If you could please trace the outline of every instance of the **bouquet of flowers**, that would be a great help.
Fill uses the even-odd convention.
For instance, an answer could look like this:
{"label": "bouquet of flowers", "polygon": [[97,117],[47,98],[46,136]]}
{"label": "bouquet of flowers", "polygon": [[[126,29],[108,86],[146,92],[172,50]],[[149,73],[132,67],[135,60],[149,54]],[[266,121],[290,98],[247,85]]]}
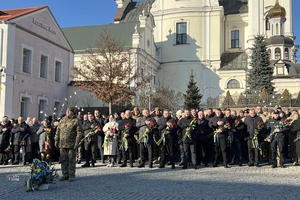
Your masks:
{"label": "bouquet of flowers", "polygon": [[241,122],[239,119],[235,119],[234,123],[234,127],[236,127],[240,126]]}
{"label": "bouquet of flowers", "polygon": [[105,150],[106,149],[108,148],[108,143],[111,142],[112,142],[114,135],[117,131],[116,128],[112,127],[111,126],[107,132],[107,134],[105,134],[104,142],[102,146]]}
{"label": "bouquet of flowers", "polygon": [[260,150],[260,151],[262,155],[262,151],[260,147],[258,139],[258,135],[263,125],[263,122],[261,121],[260,120],[257,124],[257,126],[254,130],[254,135],[252,139],[252,148],[256,148]]}
{"label": "bouquet of flowers", "polygon": [[131,126],[128,122],[126,125],[125,123],[125,127],[123,131],[123,137],[122,142],[119,149],[125,151],[128,149],[128,142],[127,137],[128,137]]}
{"label": "bouquet of flowers", "polygon": [[39,160],[40,159],[34,159],[32,164],[30,168],[30,176],[26,182],[25,183],[27,193],[29,191],[31,191],[38,190],[41,185],[46,184],[55,183],[55,182],[58,177],[57,170],[53,167],[50,166],[47,162]]}
{"label": "bouquet of flowers", "polygon": [[12,148],[10,144],[4,151],[5,153],[9,153],[10,152]]}
{"label": "bouquet of flowers", "polygon": [[46,128],[44,129],[46,134],[45,138],[44,147],[47,159],[48,158],[50,158],[50,152],[52,147],[51,146],[51,138],[50,140],[51,134],[51,128]]}
{"label": "bouquet of flowers", "polygon": [[171,122],[167,122],[167,127],[165,129],[162,133],[161,138],[155,143],[159,146],[163,141],[163,145],[165,145],[165,135],[170,133],[172,129],[176,128],[176,127],[175,123]]}
{"label": "bouquet of flowers", "polygon": [[143,142],[145,147],[146,147],[148,140],[148,135],[155,126],[156,125],[154,121],[150,121],[149,124],[147,124],[145,131],[140,139],[137,141],[139,145],[141,142]]}
{"label": "bouquet of flowers", "polygon": [[79,143],[80,144],[76,145],[75,149],[79,148],[81,144],[85,141],[88,143],[92,142],[91,141],[91,136],[97,133],[102,131],[101,125],[100,127],[99,125],[97,126],[90,131],[88,133]]}
{"label": "bouquet of flowers", "polygon": [[[217,128],[214,132],[213,136],[214,138],[214,143],[218,145],[219,145],[218,130],[221,128]],[[232,128],[230,123],[229,122],[223,126],[223,129],[231,129]],[[228,138],[227,139],[228,141]]]}
{"label": "bouquet of flowers", "polygon": [[197,119],[195,116],[192,121],[191,121],[189,125],[186,129],[185,135],[183,136],[182,141],[186,141],[188,137],[190,140],[191,138],[191,133],[195,128],[197,123]]}
{"label": "bouquet of flowers", "polygon": [[[290,125],[290,121],[287,119],[283,121],[278,122],[280,123],[279,124],[274,126],[274,130],[277,129],[281,129]],[[270,133],[264,140],[264,141],[271,142],[273,139],[277,134],[277,132],[274,132],[274,131]]]}

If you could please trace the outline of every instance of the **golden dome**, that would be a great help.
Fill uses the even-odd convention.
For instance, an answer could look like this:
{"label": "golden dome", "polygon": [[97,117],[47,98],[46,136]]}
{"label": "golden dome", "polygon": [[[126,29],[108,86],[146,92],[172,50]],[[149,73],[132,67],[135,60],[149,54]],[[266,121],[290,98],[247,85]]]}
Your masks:
{"label": "golden dome", "polygon": [[284,7],[280,6],[278,0],[276,0],[275,6],[269,10],[268,15],[269,19],[276,18],[281,18],[286,16],[286,11]]}

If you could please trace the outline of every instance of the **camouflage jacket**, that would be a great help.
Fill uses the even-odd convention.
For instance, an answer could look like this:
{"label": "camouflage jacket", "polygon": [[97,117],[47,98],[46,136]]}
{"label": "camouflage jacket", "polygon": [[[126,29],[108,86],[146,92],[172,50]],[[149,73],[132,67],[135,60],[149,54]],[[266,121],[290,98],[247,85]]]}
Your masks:
{"label": "camouflage jacket", "polygon": [[66,116],[61,119],[57,128],[55,138],[55,143],[58,144],[59,148],[73,148],[79,143],[83,136],[82,131],[81,123],[79,119],[75,116],[69,117]]}

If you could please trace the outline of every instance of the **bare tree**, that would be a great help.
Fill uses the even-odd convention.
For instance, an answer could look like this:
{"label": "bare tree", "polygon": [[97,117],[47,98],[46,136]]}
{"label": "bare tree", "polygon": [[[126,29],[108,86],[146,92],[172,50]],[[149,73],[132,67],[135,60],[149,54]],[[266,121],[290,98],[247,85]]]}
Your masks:
{"label": "bare tree", "polygon": [[80,89],[91,92],[95,98],[103,101],[108,104],[110,115],[112,111],[112,105],[116,105],[122,102],[127,103],[132,101],[132,97],[135,96],[135,93],[152,79],[152,75],[142,76],[143,70],[137,66],[133,64],[134,57],[129,50],[124,48],[124,43],[112,36],[108,30],[104,29],[100,34],[99,40],[95,42],[95,48],[89,47],[88,49],[82,58],[81,62],[81,66],[75,66],[72,68],[74,73],[72,77],[76,79],[76,77],[81,77],[81,81],[76,81],[75,84],[80,87]]}

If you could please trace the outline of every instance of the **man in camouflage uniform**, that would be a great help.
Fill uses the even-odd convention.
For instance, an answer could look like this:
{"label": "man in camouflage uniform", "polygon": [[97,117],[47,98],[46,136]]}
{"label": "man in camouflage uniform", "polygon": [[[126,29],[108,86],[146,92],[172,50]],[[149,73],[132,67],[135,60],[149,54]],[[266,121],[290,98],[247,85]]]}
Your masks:
{"label": "man in camouflage uniform", "polygon": [[81,123],[78,118],[74,115],[75,111],[74,107],[69,107],[66,112],[66,116],[62,118],[58,125],[55,137],[55,146],[60,149],[60,157],[62,174],[63,176],[58,180],[62,181],[67,180],[70,182],[74,181],[75,176],[76,160],[76,148],[78,145],[82,137],[82,132]]}

